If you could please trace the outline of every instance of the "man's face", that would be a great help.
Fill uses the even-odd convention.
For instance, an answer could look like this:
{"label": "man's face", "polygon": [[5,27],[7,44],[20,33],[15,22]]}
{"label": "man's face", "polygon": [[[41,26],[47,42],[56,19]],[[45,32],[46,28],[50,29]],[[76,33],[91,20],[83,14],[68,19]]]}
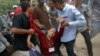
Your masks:
{"label": "man's face", "polygon": [[62,8],[62,4],[58,3],[53,3],[54,7],[59,10],[60,10],[64,9]]}
{"label": "man's face", "polygon": [[44,6],[44,2],[38,4],[41,6]]}
{"label": "man's face", "polygon": [[48,2],[48,6],[51,8],[54,8],[54,6],[52,2]]}
{"label": "man's face", "polygon": [[82,0],[75,0],[75,5],[77,6],[81,6],[82,4]]}

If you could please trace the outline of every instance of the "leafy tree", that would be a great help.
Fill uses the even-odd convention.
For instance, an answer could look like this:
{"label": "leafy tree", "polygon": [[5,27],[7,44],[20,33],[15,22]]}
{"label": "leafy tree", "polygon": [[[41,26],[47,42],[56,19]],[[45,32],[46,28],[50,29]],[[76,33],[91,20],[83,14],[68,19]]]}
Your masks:
{"label": "leafy tree", "polygon": [[13,5],[16,4],[20,3],[19,2],[19,0],[0,0],[0,15],[1,15],[6,11],[7,11],[11,10]]}

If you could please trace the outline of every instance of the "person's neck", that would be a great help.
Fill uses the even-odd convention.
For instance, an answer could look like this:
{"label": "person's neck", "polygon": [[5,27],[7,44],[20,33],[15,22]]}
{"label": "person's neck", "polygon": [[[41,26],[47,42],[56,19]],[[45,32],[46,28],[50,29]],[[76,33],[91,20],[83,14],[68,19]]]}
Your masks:
{"label": "person's neck", "polygon": [[81,8],[83,6],[76,6],[76,8]]}
{"label": "person's neck", "polygon": [[62,9],[61,12],[63,10],[66,4],[67,3],[63,3],[62,5]]}
{"label": "person's neck", "polygon": [[29,16],[28,12],[24,12],[24,13],[28,18]]}
{"label": "person's neck", "polygon": [[50,39],[50,38],[47,33],[47,37],[49,41]]}
{"label": "person's neck", "polygon": [[55,8],[53,7],[51,7],[51,10],[55,10]]}
{"label": "person's neck", "polygon": [[43,5],[38,5],[38,7],[42,8],[43,7],[45,6]]}

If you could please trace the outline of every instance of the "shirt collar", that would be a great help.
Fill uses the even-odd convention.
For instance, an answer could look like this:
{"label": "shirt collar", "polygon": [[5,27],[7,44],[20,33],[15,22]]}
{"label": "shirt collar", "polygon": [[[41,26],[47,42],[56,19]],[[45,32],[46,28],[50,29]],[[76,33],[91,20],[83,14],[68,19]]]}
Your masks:
{"label": "shirt collar", "polygon": [[61,12],[65,12],[67,7],[68,7],[68,4],[65,4],[65,5]]}
{"label": "shirt collar", "polygon": [[65,11],[67,7],[68,3],[67,5],[66,3],[62,11]]}
{"label": "shirt collar", "polygon": [[61,10],[59,10],[57,9],[58,12],[65,12],[67,7],[68,7],[68,4],[65,4],[64,8]]}

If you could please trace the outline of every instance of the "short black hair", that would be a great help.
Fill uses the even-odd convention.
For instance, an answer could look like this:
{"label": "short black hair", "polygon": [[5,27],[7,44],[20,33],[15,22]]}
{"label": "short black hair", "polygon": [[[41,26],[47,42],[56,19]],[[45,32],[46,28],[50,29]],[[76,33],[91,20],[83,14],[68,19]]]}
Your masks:
{"label": "short black hair", "polygon": [[30,7],[30,3],[27,1],[25,1],[21,3],[21,7],[23,12],[26,12],[27,8]]}
{"label": "short black hair", "polygon": [[25,1],[31,2],[29,1],[31,0],[20,0],[20,4],[21,3]]}
{"label": "short black hair", "polygon": [[56,2],[60,3],[64,3],[65,0],[52,0],[53,3],[58,3]]}

